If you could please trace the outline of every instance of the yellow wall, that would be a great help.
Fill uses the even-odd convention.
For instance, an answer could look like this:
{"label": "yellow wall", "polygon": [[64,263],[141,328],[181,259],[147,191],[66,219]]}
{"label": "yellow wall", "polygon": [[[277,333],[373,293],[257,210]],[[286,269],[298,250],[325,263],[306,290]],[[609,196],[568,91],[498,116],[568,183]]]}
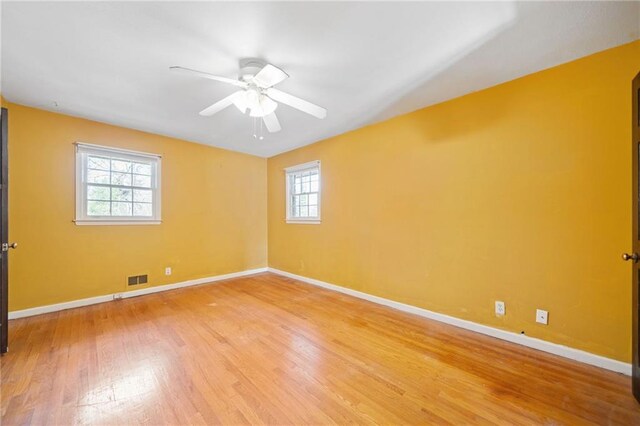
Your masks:
{"label": "yellow wall", "polygon": [[[21,244],[10,258],[10,311],[127,290],[125,276],[148,273],[152,286],[267,266],[267,216],[269,266],[443,313],[540,338],[625,361],[630,361],[631,292],[630,265],[619,260],[620,253],[630,248],[631,205],[630,188],[630,80],[640,69],[640,42],[635,42],[265,160],[255,157],[3,102],[9,109],[10,189],[10,239]],[[163,154],[162,226],[74,226],[74,147],[76,140]],[[322,159],[323,187],[322,225],[285,225],[283,167]],[[534,322],[535,308],[549,309],[551,322],[545,327]],[[501,319],[493,315],[493,301],[505,300],[508,314]],[[173,276],[163,276],[165,266],[173,267]]]}
{"label": "yellow wall", "polygon": [[[640,42],[635,42],[472,94],[277,156],[268,160],[269,266],[446,314],[556,342],[623,361],[631,360],[631,265],[620,260],[620,252],[630,249],[631,207],[631,110],[630,81],[640,69]],[[322,225],[285,224],[284,167],[321,159],[323,191]],[[534,322],[536,308],[549,310],[549,326],[538,325]],[[495,300],[506,301],[506,316],[498,319],[493,312]]]}
{"label": "yellow wall", "polygon": [[[9,195],[10,239],[20,245],[10,256],[10,311],[117,292],[126,291],[127,275],[148,274],[151,286],[172,283],[266,266],[266,160],[261,158],[30,108],[9,103],[9,136],[10,188]],[[141,226],[78,226],[73,223],[75,212],[75,153],[73,144],[78,141],[162,154],[162,224]],[[173,276],[164,276],[165,266],[173,267]]]}

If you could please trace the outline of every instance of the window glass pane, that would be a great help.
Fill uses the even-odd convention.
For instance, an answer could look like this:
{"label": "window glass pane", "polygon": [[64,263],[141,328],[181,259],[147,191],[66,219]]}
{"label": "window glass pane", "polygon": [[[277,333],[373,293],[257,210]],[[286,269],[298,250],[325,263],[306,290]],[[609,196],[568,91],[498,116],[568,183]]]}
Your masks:
{"label": "window glass pane", "polygon": [[111,185],[126,186],[131,186],[131,174],[125,173],[112,172],[111,175]]}
{"label": "window glass pane", "polygon": [[292,171],[287,173],[288,191],[289,191],[287,199],[288,218],[295,219],[314,219],[319,217],[320,189],[320,172],[319,167],[314,167],[300,171]]}
{"label": "window glass pane", "polygon": [[138,163],[133,163],[133,173],[145,175],[151,175],[151,166],[150,164]]}
{"label": "window glass pane", "polygon": [[110,202],[106,201],[87,201],[87,215],[92,216],[110,216]]}
{"label": "window glass pane", "polygon": [[107,170],[107,172],[110,168],[110,161],[108,158],[92,156],[88,156],[88,168],[94,169]]}
{"label": "window glass pane", "polygon": [[87,173],[87,182],[92,183],[94,183],[109,184],[110,174],[108,171],[88,170]]}
{"label": "window glass pane", "polygon": [[152,216],[152,204],[150,203],[134,203],[133,206],[134,216]]}
{"label": "window glass pane", "polygon": [[133,200],[137,202],[152,202],[152,191],[150,190],[142,190],[137,189],[133,190]]}
{"label": "window glass pane", "polygon": [[127,202],[113,202],[112,205],[112,215],[115,216],[132,216],[132,204]]}
{"label": "window glass pane", "polygon": [[80,176],[85,180],[77,183],[84,185],[84,189],[79,192],[76,201],[84,207],[85,211],[78,214],[79,219],[92,217],[96,220],[113,220],[114,217],[121,220],[127,220],[127,217],[154,218],[158,210],[156,204],[156,187],[159,183],[160,176],[156,176],[158,160],[133,154],[124,155],[114,151],[111,155],[106,148],[96,152],[86,152],[79,151],[77,158],[83,168],[83,172]]}
{"label": "window glass pane", "polygon": [[111,194],[112,200],[117,201],[132,201],[132,191],[131,189],[119,188],[111,188]]}
{"label": "window glass pane", "polygon": [[151,187],[151,177],[149,176],[137,175],[133,175],[133,186],[149,188]]}
{"label": "window glass pane", "polygon": [[132,163],[128,161],[112,159],[111,164],[111,170],[114,171],[126,173],[130,173],[132,169]]}
{"label": "window glass pane", "polygon": [[110,188],[108,187],[88,185],[87,188],[87,200],[110,200]]}

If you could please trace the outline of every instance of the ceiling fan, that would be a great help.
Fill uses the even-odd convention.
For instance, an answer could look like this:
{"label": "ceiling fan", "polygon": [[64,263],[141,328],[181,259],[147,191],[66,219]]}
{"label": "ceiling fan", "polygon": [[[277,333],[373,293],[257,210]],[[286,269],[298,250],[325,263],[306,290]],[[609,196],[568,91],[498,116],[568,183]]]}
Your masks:
{"label": "ceiling fan", "polygon": [[281,91],[272,87],[290,77],[283,70],[262,60],[254,58],[240,59],[240,74],[238,79],[223,77],[179,66],[171,66],[171,70],[182,73],[201,77],[237,86],[241,89],[209,106],[198,114],[205,116],[211,116],[233,104],[244,115],[248,109],[250,117],[261,118],[270,133],[281,131],[281,126],[275,113],[279,102],[321,119],[326,117],[326,109],[294,96]]}

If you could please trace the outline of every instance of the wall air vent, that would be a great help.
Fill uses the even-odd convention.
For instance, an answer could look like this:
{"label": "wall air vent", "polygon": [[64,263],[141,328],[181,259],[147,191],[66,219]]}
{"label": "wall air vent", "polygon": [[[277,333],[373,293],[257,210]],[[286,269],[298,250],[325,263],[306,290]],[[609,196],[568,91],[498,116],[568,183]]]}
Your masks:
{"label": "wall air vent", "polygon": [[146,273],[145,275],[131,276],[127,277],[127,282],[128,286],[138,285],[143,284],[147,284],[148,282],[148,276]]}

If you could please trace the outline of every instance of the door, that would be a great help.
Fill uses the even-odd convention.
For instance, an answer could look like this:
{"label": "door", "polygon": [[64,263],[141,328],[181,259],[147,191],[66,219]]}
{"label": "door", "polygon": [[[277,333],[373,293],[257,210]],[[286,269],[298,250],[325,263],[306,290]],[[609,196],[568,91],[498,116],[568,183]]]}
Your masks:
{"label": "door", "polygon": [[16,248],[17,244],[9,244],[8,241],[8,111],[2,107],[0,115],[0,223],[0,324],[0,353],[6,353],[8,349],[8,252],[10,248]]}
{"label": "door", "polygon": [[639,168],[640,142],[640,72],[633,81],[632,88],[632,185],[632,240],[633,252],[630,256],[628,253],[623,254],[623,259],[629,261],[633,261],[632,282],[632,314],[633,318],[632,343],[633,360],[632,361],[632,389],[635,397],[640,403],[640,337],[639,333],[640,299],[639,285],[640,235],[639,218],[640,210],[639,206],[640,202],[640,172]]}

